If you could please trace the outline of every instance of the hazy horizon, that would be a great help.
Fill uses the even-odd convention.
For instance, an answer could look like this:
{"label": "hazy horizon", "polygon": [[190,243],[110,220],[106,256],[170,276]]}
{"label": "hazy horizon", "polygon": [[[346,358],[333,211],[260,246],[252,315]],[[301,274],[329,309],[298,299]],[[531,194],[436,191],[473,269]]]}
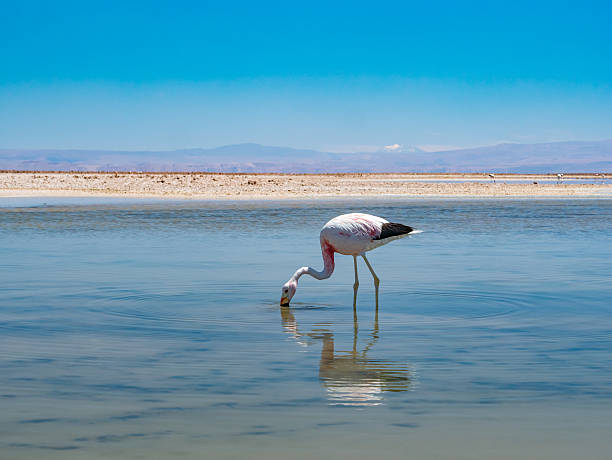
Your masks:
{"label": "hazy horizon", "polygon": [[394,172],[501,172],[530,173],[575,172],[608,173],[612,171],[612,140],[588,142],[566,142],[531,144],[506,143],[469,149],[461,149],[431,152],[397,144],[387,146],[374,152],[360,152],[338,153],[250,143],[227,145],[209,149],[149,150],[96,150],[28,149],[20,150],[0,149],[0,170],[71,171],[187,171],[275,173]]}
{"label": "hazy horizon", "polygon": [[556,143],[575,143],[602,142],[612,141],[612,136],[599,138],[585,139],[568,139],[559,141],[535,142],[518,142],[502,140],[487,144],[461,145],[435,145],[431,144],[417,145],[411,144],[365,145],[345,146],[344,149],[304,147],[293,145],[281,145],[265,144],[249,141],[225,144],[203,145],[193,145],[163,149],[134,149],[125,147],[109,148],[103,148],[95,146],[89,147],[65,147],[61,146],[31,147],[26,146],[18,147],[7,147],[0,144],[0,150],[30,151],[34,150],[41,151],[103,151],[126,152],[169,152],[193,150],[212,150],[227,147],[233,147],[254,145],[275,148],[283,148],[295,150],[309,150],[341,154],[362,153],[406,153],[418,151],[433,153],[491,147],[502,145],[536,145]]}

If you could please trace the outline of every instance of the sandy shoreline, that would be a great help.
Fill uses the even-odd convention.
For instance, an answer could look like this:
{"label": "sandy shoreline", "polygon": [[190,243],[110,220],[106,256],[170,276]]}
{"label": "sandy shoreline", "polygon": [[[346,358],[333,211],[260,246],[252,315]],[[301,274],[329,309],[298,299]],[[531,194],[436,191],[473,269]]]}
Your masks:
{"label": "sandy shoreline", "polygon": [[[400,196],[413,197],[612,197],[612,183],[603,183],[601,176],[583,174],[565,175],[562,183],[558,183],[555,175],[529,175],[497,174],[494,182],[485,174],[310,174],[306,175],[278,174],[163,173],[92,173],[70,172],[0,172],[0,197],[31,196],[71,196],[80,197],[95,196],[192,199],[279,199]],[[579,180],[597,182],[587,184],[574,182]]]}

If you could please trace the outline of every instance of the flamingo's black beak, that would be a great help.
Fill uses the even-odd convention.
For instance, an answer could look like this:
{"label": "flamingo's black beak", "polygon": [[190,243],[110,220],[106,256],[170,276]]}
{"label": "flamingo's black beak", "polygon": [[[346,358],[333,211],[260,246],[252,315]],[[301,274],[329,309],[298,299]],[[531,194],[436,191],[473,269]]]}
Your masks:
{"label": "flamingo's black beak", "polygon": [[280,301],[280,306],[289,306],[289,299],[287,297],[283,296]]}

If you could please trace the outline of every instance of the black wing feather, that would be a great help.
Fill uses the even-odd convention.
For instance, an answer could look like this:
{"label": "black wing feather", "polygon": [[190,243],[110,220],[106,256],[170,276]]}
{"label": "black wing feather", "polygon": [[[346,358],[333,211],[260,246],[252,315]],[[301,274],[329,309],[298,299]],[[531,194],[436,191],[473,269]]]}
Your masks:
{"label": "black wing feather", "polygon": [[391,237],[398,236],[410,233],[413,231],[413,228],[409,226],[397,223],[383,223],[381,233],[375,240],[380,240],[385,239]]}

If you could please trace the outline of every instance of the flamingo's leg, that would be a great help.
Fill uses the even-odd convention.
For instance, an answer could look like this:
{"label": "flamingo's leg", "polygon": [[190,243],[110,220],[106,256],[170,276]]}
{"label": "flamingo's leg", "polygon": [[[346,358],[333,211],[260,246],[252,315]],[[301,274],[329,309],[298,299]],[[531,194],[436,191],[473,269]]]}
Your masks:
{"label": "flamingo's leg", "polygon": [[374,280],[375,289],[376,305],[377,310],[378,308],[379,287],[380,281],[369,262],[364,253],[360,254],[363,258],[372,275]]}
{"label": "flamingo's leg", "polygon": [[356,306],[357,293],[359,285],[358,275],[357,262],[357,256],[353,256],[354,258],[354,263],[355,281],[353,286],[354,290],[354,294],[353,307],[355,310]]}

